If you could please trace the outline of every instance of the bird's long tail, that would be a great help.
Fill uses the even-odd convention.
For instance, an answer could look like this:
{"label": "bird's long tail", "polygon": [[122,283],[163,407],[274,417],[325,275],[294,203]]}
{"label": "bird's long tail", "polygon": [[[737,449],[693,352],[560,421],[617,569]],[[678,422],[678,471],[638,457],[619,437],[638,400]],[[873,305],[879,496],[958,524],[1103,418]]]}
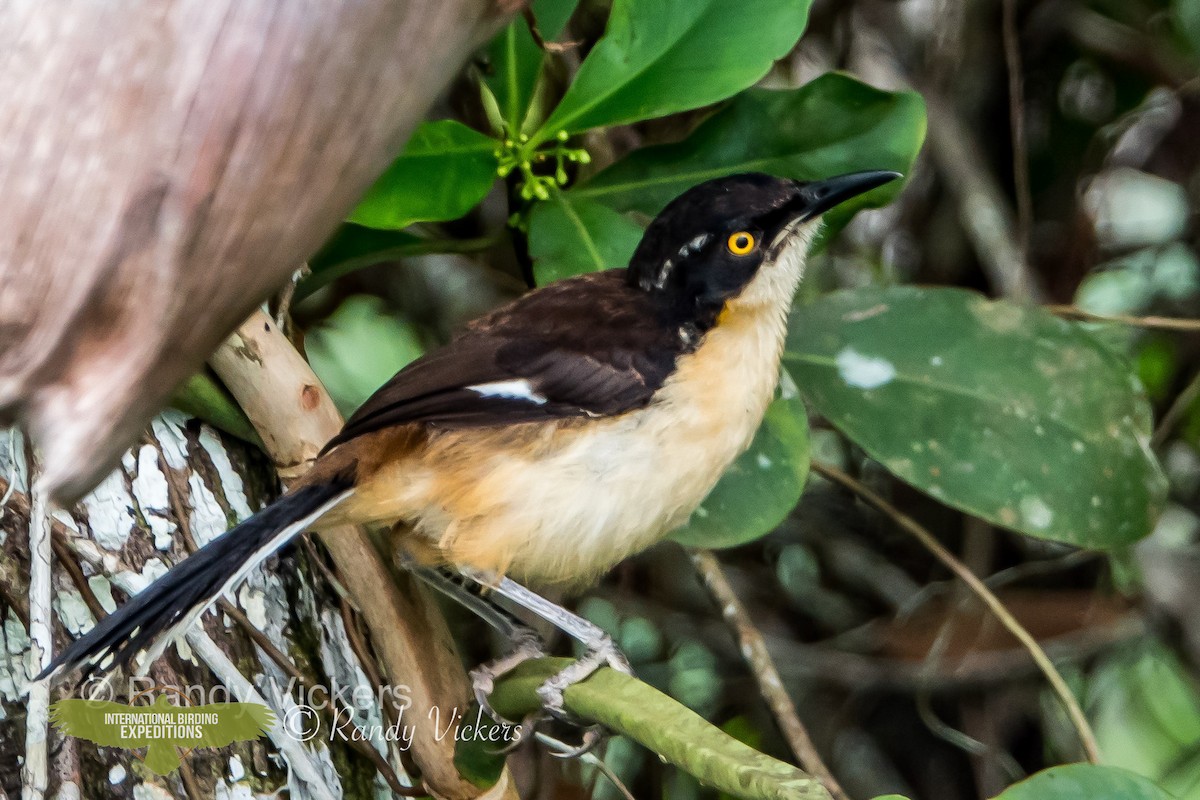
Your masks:
{"label": "bird's long tail", "polygon": [[184,631],[200,614],[245,577],[255,567],[349,496],[352,491],[349,479],[336,479],[299,488],[216,538],[171,568],[168,572],[65,649],[35,680],[41,680],[82,667],[84,680],[95,671],[104,672],[135,659],[147,665],[175,635]]}

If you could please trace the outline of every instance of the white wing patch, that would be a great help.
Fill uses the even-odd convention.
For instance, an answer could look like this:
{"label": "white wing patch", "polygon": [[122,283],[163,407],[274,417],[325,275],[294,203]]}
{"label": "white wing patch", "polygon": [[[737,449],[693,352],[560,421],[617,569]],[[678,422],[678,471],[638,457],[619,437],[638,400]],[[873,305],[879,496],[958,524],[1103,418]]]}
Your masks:
{"label": "white wing patch", "polygon": [[679,255],[685,258],[693,252],[699,252],[707,243],[711,237],[709,234],[700,234],[685,244],[679,251]]}
{"label": "white wing patch", "polygon": [[525,379],[506,380],[474,385],[466,387],[469,391],[473,391],[483,397],[495,397],[526,401],[541,405],[547,403],[547,398],[535,392],[529,381]]}

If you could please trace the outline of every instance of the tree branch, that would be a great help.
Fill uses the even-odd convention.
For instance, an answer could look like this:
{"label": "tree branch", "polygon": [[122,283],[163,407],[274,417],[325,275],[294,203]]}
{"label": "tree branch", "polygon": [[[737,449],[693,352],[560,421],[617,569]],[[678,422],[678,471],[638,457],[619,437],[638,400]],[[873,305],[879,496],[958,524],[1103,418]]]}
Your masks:
{"label": "tree branch", "polygon": [[741,652],[754,677],[759,689],[791,749],[805,769],[817,776],[836,800],[850,800],[820,756],[783,685],[779,672],[766,646],[764,638],[751,619],[747,610],[734,591],[714,554],[709,550],[696,549],[690,551],[693,562],[705,585],[720,609],[725,620],[738,639]]}
{"label": "tree branch", "polygon": [[[565,709],[626,736],[715,789],[746,800],[832,800],[829,793],[816,778],[795,767],[763,754],[726,734],[673,699],[633,677],[605,668],[581,683],[570,686],[565,693]],[[489,699],[495,709],[509,719],[520,719],[542,708],[536,689],[547,679],[572,662],[568,659],[545,658],[527,662],[502,679]]]}
{"label": "tree branch", "polygon": [[853,477],[833,467],[814,461],[811,466],[813,471],[859,496],[865,502],[890,518],[900,527],[913,536],[967,586],[992,612],[1004,626],[1027,650],[1058,696],[1076,730],[1087,759],[1093,763],[1100,763],[1099,751],[1095,736],[1076,698],[1058,670],[1037,641],[1008,610],[990,588],[936,539],[932,533]]}
{"label": "tree branch", "polygon": [[[51,662],[53,637],[52,622],[52,591],[50,519],[47,494],[36,473],[35,461],[30,459],[32,507],[29,528],[30,573],[29,586],[29,631],[30,641],[29,664],[31,676],[40,672]],[[22,795],[25,800],[42,800],[48,787],[49,684],[43,681],[30,684],[26,708],[25,762],[22,771]]]}
{"label": "tree branch", "polygon": [[[482,791],[461,777],[454,765],[454,736],[437,737],[435,725],[427,723],[436,708],[444,715],[468,706],[469,686],[448,629],[434,602],[406,576],[393,574],[385,557],[363,529],[344,527],[325,532],[322,537],[363,617],[391,684],[411,690],[411,712],[416,723],[412,751],[428,790],[443,798],[474,798]],[[341,419],[317,376],[267,315],[259,311],[252,315],[213,355],[209,362],[251,420],[285,481],[297,478],[306,471],[322,445],[340,429]]]}

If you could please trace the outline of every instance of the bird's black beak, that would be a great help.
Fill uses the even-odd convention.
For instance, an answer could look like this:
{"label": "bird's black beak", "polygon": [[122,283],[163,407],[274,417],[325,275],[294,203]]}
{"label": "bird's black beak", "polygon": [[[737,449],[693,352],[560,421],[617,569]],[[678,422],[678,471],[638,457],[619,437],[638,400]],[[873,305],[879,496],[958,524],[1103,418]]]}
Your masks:
{"label": "bird's black beak", "polygon": [[843,175],[819,181],[800,183],[799,195],[788,204],[800,222],[810,220],[848,200],[902,177],[900,173],[892,171],[867,171]]}

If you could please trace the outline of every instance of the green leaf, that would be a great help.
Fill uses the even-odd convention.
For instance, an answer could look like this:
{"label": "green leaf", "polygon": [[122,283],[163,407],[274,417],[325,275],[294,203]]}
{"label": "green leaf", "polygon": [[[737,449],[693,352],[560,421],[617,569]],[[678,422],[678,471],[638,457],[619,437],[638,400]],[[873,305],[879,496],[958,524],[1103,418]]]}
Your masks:
{"label": "green leaf", "polygon": [[514,726],[497,724],[476,705],[462,722],[461,735],[456,738],[454,763],[460,775],[477,787],[486,788],[493,786],[499,779],[504,768],[506,755],[503,747],[512,743],[515,732]]}
{"label": "green leaf", "polygon": [[1148,534],[1165,500],[1167,481],[1149,446],[1151,410],[1129,364],[1078,327],[1039,309],[986,299],[966,290],[899,287],[838,292],[794,311],[784,360],[805,395],[819,412],[896,476],[950,505],[1031,536],[1091,547],[1113,547]]}
{"label": "green leaf", "polygon": [[807,478],[809,466],[808,426],[803,402],[797,398],[775,400],[769,408],[750,448],[736,460],[684,527],[674,533],[673,538],[686,545],[713,548],[731,547],[752,541],[770,532],[784,520],[798,502]]}
{"label": "green leaf", "polygon": [[[498,101],[502,116],[510,132],[519,132],[530,104],[538,77],[542,69],[545,55],[535,42],[525,19],[519,15],[487,46],[491,68],[485,78],[486,83]],[[579,0],[534,0],[532,8],[539,31],[547,42],[559,37]]]}
{"label": "green leaf", "polygon": [[1148,780],[1131,772],[1112,767],[1084,764],[1071,764],[1048,769],[1008,788],[993,800],[1172,800],[1172,796]]}
{"label": "green leaf", "polygon": [[423,123],[413,135],[403,153],[374,184],[348,218],[350,222],[373,228],[397,230],[417,222],[453,220],[461,217],[482,200],[496,180],[495,140],[452,119]]}
{"label": "green leaf", "polygon": [[171,398],[170,405],[227,433],[261,448],[261,440],[249,419],[228,390],[206,371],[193,375],[176,389]]}
{"label": "green leaf", "polygon": [[1200,56],[1200,0],[1173,0],[1171,10],[1177,28],[1182,33],[1192,50],[1193,55]]}
{"label": "green leaf", "polygon": [[529,231],[529,253],[534,262],[535,279],[539,286],[566,277],[605,269],[626,267],[642,236],[642,227],[628,218],[599,203],[574,199],[566,193],[555,192],[550,200],[536,203],[531,213]]}
{"label": "green leaf", "polygon": [[471,239],[424,239],[403,231],[381,230],[345,223],[339,227],[318,253],[309,260],[311,274],[302,281],[297,289],[296,300],[303,299],[327,283],[354,271],[378,264],[434,253],[470,253],[485,249],[497,243],[493,236]]}
{"label": "green leaf", "polygon": [[307,354],[312,367],[329,391],[340,411],[348,415],[401,368],[422,354],[421,341],[412,326],[389,313],[378,298],[356,295],[346,299],[332,316],[319,327],[309,332],[305,341]]}
{"label": "green leaf", "polygon": [[1164,789],[1179,793],[1182,797],[1196,797],[1194,787],[1200,786],[1200,765],[1196,758],[1196,744],[1200,739],[1200,698],[1185,667],[1169,649],[1158,642],[1151,641],[1133,648],[1126,648],[1100,663],[1090,678],[1087,704],[1106,763],[1148,776],[1154,776]]}
{"label": "green leaf", "polygon": [[[641,148],[568,193],[598,201],[622,211],[636,210],[649,215],[657,214],[672,198],[699,182],[741,172],[756,171],[799,180],[815,180],[867,169],[888,169],[908,173],[925,138],[925,112],[922,97],[912,92],[894,93],[878,90],[847,76],[831,72],[798,89],[786,91],[752,90],[739,95],[727,107],[704,122],[683,142]],[[832,228],[850,218],[858,209],[886,204],[899,192],[900,184],[889,184],[849,202],[829,214]]]}
{"label": "green leaf", "polygon": [[308,262],[311,274],[301,282],[299,296],[306,296],[319,287],[341,276],[366,267],[419,254],[424,241],[418,237],[402,231],[380,230],[347,223],[340,226],[322,248]]}
{"label": "green leaf", "polygon": [[767,73],[772,64],[791,50],[805,28],[811,0],[743,0],[737,4],[721,0],[615,0],[605,34],[586,57],[569,89],[533,140],[544,141],[561,129],[572,132],[658,117],[720,101],[754,84]]}

